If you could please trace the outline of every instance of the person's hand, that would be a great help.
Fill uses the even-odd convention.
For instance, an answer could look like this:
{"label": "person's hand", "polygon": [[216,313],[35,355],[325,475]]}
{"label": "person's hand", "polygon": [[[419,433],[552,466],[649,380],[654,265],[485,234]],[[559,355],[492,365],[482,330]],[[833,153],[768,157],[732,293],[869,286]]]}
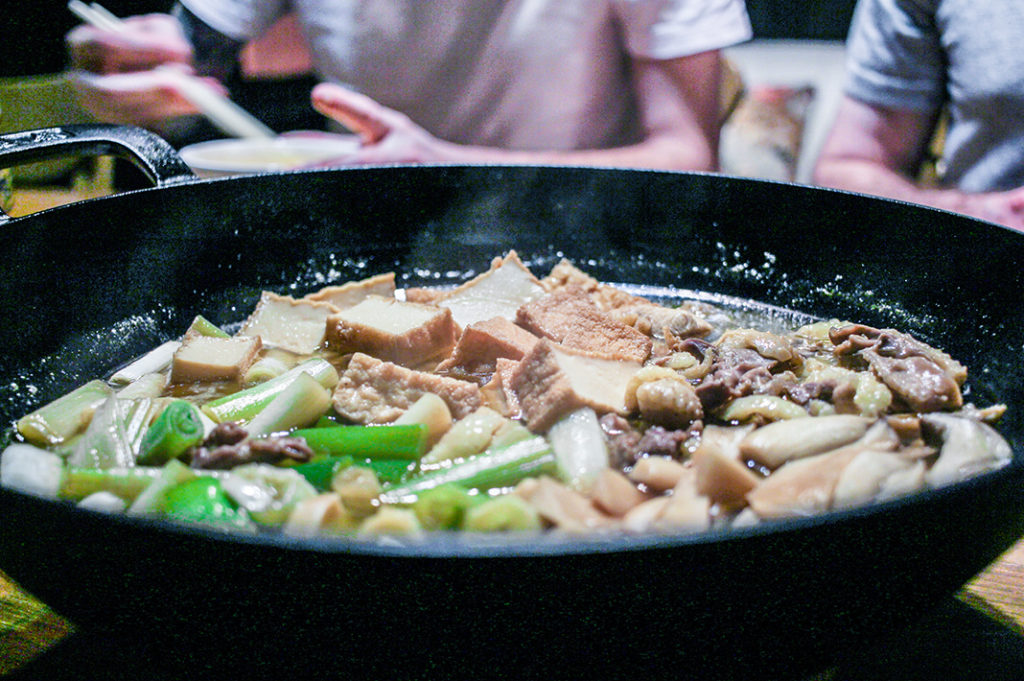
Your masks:
{"label": "person's hand", "polygon": [[149,14],[124,19],[124,31],[107,31],[85,24],[74,27],[65,37],[72,69],[88,71],[99,74],[110,74],[145,71],[162,64],[172,63],[191,64],[192,49],[185,38],[179,23],[174,17],[166,14]]}
{"label": "person's hand", "polygon": [[[66,38],[71,63],[70,80],[78,94],[81,105],[101,121],[156,128],[169,119],[198,112],[196,108],[177,91],[172,75],[155,69],[159,66],[169,65],[191,72],[191,47],[185,38],[177,20],[164,13],[125,18],[125,31],[107,31],[83,24],[70,31]],[[211,80],[211,84],[223,91],[222,86]]]}
{"label": "person's hand", "polygon": [[359,150],[339,161],[346,164],[364,164],[438,162],[455,160],[456,145],[446,142],[435,137],[401,113],[383,106],[371,98],[331,83],[321,83],[314,88],[311,95],[312,104],[316,110],[345,126],[359,137],[361,144]]}
{"label": "person's hand", "polygon": [[1024,231],[1024,187],[1007,191],[970,194],[958,194],[954,199],[944,206],[954,211],[985,220],[1001,224],[1020,231]]}

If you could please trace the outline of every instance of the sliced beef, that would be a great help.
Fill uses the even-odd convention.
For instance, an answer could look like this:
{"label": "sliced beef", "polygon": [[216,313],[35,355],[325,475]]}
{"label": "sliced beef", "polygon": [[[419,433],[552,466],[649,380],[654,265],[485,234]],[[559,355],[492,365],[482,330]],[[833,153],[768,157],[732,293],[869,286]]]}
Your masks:
{"label": "sliced beef", "polygon": [[835,354],[849,361],[862,362],[911,410],[920,413],[957,409],[964,405],[960,387],[966,375],[963,366],[943,353],[903,333],[890,329],[881,330],[862,325],[849,325],[830,331],[830,338],[835,345]]}

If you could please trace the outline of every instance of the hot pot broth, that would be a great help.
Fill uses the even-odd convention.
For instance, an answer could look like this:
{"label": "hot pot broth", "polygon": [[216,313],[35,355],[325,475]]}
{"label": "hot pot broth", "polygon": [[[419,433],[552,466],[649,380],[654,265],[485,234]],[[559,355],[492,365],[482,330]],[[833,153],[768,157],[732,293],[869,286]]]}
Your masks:
{"label": "hot pot broth", "polygon": [[738,526],[868,504],[951,483],[1008,463],[1011,449],[992,427],[1005,408],[964,402],[965,369],[954,358],[898,331],[806,316],[754,303],[656,289],[612,287],[566,261],[538,277],[512,253],[496,260],[487,272],[454,289],[396,289],[393,272],[296,298],[266,292],[249,318],[228,332],[199,317],[181,338],[17,421],[16,442],[0,458],[2,484],[112,512],[161,516],[240,532],[280,531],[292,534],[415,535],[426,530],[617,532],[695,532],[715,526]]}

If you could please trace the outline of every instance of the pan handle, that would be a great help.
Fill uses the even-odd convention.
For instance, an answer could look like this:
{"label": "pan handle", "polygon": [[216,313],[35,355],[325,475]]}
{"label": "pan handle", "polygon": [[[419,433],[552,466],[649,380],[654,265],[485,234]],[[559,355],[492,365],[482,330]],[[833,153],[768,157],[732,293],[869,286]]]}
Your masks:
{"label": "pan handle", "polygon": [[[138,127],[107,124],[86,124],[52,127],[0,135],[0,168],[69,155],[90,156],[108,155],[128,160],[138,167],[155,186],[161,187],[198,180],[196,176],[167,141],[153,133]],[[0,209],[0,224],[12,219]]]}

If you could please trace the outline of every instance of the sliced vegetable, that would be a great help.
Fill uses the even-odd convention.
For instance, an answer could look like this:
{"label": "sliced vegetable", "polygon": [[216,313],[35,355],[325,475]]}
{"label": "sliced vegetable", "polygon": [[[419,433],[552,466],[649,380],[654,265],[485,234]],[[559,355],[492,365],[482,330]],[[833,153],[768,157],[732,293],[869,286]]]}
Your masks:
{"label": "sliced vegetable", "polygon": [[101,469],[131,467],[135,465],[135,454],[131,447],[131,443],[126,427],[126,406],[112,394],[96,410],[85,432],[78,441],[68,460],[68,464],[76,467]]}
{"label": "sliced vegetable", "polygon": [[452,425],[452,415],[446,402],[440,397],[433,393],[425,393],[394,422],[395,425],[415,424],[424,424],[427,428],[427,438],[429,446],[436,444]]}
{"label": "sliced vegetable", "polygon": [[87,427],[96,408],[114,392],[104,381],[98,379],[89,382],[18,420],[17,429],[30,443],[40,446],[55,446],[70,438]]}
{"label": "sliced vegetable", "polygon": [[317,454],[335,456],[350,455],[357,458],[417,460],[422,456],[426,448],[428,433],[428,427],[422,424],[358,426],[331,426],[296,430],[290,435],[303,438],[308,446]]}
{"label": "sliced vegetable", "polygon": [[235,468],[228,472],[213,476],[219,479],[224,490],[237,504],[246,510],[250,518],[263,525],[278,525],[285,522],[297,504],[316,495],[317,491],[300,473],[290,468],[283,468],[267,464],[246,464]]}
{"label": "sliced vegetable", "polygon": [[181,399],[171,401],[159,414],[156,419],[145,432],[140,445],[138,461],[141,465],[157,466],[162,465],[171,459],[179,458],[191,447],[199,444],[204,438],[205,429],[198,409],[190,402]]}
{"label": "sliced vegetable", "polygon": [[609,455],[603,432],[593,409],[586,407],[570,413],[552,426],[547,435],[557,461],[559,478],[571,488],[586,493],[591,489],[603,470],[609,467]]}
{"label": "sliced vegetable", "polygon": [[448,483],[454,483],[470,489],[489,489],[514,485],[526,477],[556,472],[555,455],[544,437],[536,436],[527,440],[521,441],[504,448],[488,450],[477,456],[442,469],[430,472],[384,490],[380,497],[382,503],[392,504],[413,503],[424,492]]}
{"label": "sliced vegetable", "polygon": [[158,477],[140,493],[127,509],[128,514],[148,514],[161,512],[164,508],[165,496],[168,490],[181,483],[197,477],[196,473],[181,462],[176,459],[171,459],[162,468]]}
{"label": "sliced vegetable", "polygon": [[117,391],[117,396],[121,399],[127,399],[160,398],[163,394],[166,385],[167,379],[166,375],[161,373],[149,373],[143,375]]}
{"label": "sliced vegetable", "polygon": [[332,479],[337,472],[354,464],[355,460],[350,456],[318,456],[308,462],[295,465],[291,468],[302,475],[317,491],[324,492],[330,489]]}
{"label": "sliced vegetable", "polygon": [[479,497],[471,494],[464,487],[451,483],[447,483],[426,491],[417,498],[412,508],[424,529],[431,530],[440,530],[457,529],[462,526],[466,512],[480,501]]}
{"label": "sliced vegetable", "polygon": [[496,531],[517,531],[540,530],[542,526],[541,520],[536,510],[520,496],[513,494],[505,494],[485,501],[467,510],[463,524],[462,529],[469,531],[491,532]]}
{"label": "sliced vegetable", "polygon": [[246,422],[252,419],[283,391],[301,374],[307,374],[312,377],[326,389],[331,389],[337,384],[339,377],[336,369],[326,360],[315,358],[303,362],[278,377],[257,385],[207,403],[201,409],[216,423],[228,421]]}
{"label": "sliced vegetable", "polygon": [[150,374],[158,374],[165,370],[170,364],[174,354],[181,345],[179,341],[173,340],[164,343],[133,362],[114,373],[111,377],[111,381],[115,383],[127,384],[135,382],[145,375]]}
{"label": "sliced vegetable", "polygon": [[177,485],[167,490],[164,501],[164,513],[170,517],[188,522],[196,522],[217,527],[225,527],[235,529],[247,529],[253,526],[245,510],[237,506],[223,490],[219,481],[215,478],[207,476],[200,476]]}
{"label": "sliced vegetable", "polygon": [[104,491],[99,491],[87,497],[77,504],[79,507],[96,511],[111,513],[120,513],[124,511],[127,505],[125,500],[112,493]]}
{"label": "sliced vegetable", "polygon": [[151,484],[160,479],[162,472],[162,468],[137,466],[129,468],[115,468],[103,470],[88,468],[67,468],[58,495],[64,499],[78,501],[98,492],[107,491],[130,503],[135,501]]}
{"label": "sliced vegetable", "polygon": [[29,444],[17,443],[7,447],[0,457],[0,483],[5,487],[40,496],[53,498],[57,496],[62,484],[64,474],[63,461],[60,456]]}
{"label": "sliced vegetable", "polygon": [[249,422],[246,428],[250,438],[258,438],[310,425],[316,422],[331,406],[331,393],[307,373],[299,373],[283,391],[274,397],[272,401]]}
{"label": "sliced vegetable", "polygon": [[229,334],[216,325],[199,314],[194,319],[186,333],[196,333],[207,337],[230,338]]}

